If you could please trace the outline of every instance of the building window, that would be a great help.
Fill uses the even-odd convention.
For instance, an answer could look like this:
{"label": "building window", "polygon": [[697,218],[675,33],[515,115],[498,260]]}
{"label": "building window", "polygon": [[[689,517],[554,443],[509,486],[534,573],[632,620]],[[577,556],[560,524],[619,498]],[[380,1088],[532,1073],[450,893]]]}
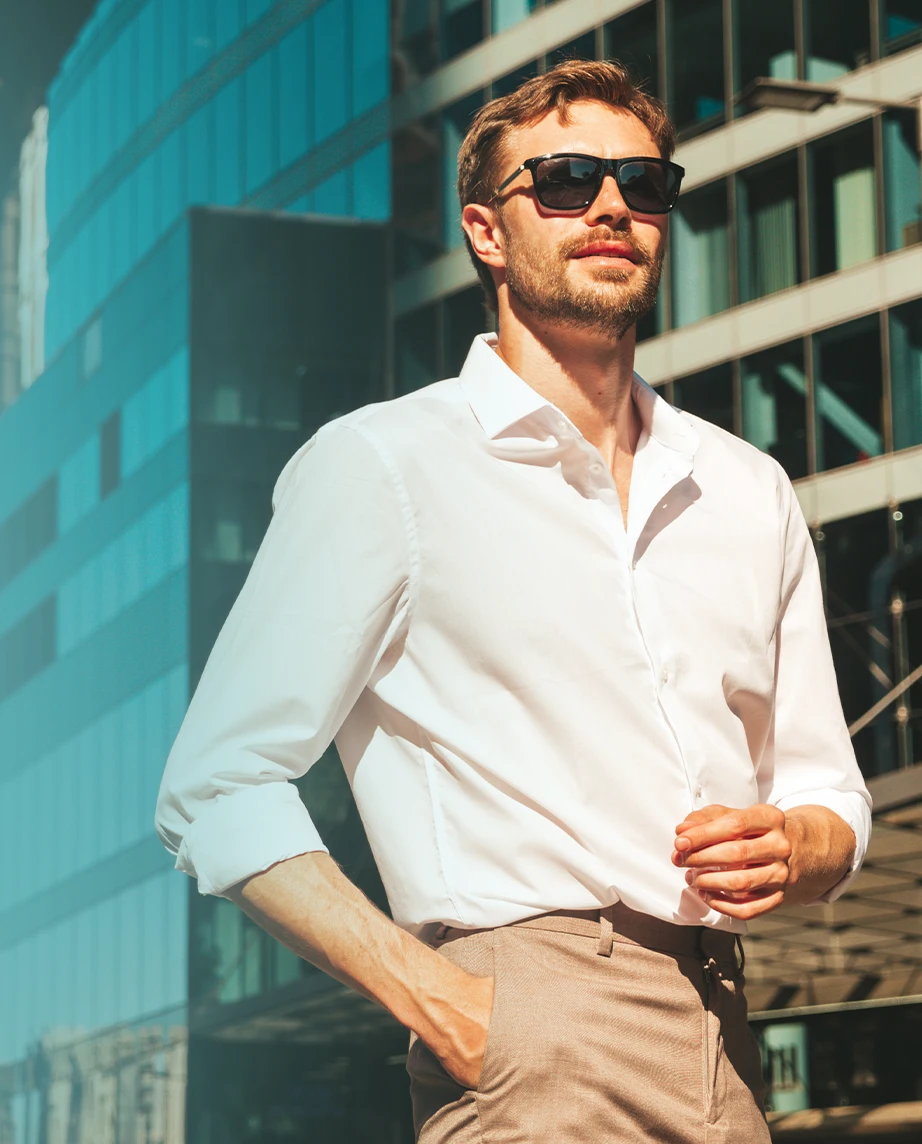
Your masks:
{"label": "building window", "polygon": [[439,63],[439,30],[435,5],[424,0],[407,0],[403,4],[391,4],[391,40],[392,44],[391,69],[393,95],[397,94],[413,86],[436,69]]}
{"label": "building window", "polygon": [[82,374],[85,381],[92,377],[99,369],[102,363],[103,347],[102,322],[101,317],[96,317],[87,325],[83,335],[83,349]]}
{"label": "building window", "polygon": [[882,413],[883,402],[879,316],[875,315],[821,333],[814,338],[816,444],[817,470],[831,469],[873,457],[884,452]]}
{"label": "building window", "polygon": [[527,18],[537,8],[537,0],[491,0],[491,17],[492,33],[497,33],[515,25]]}
{"label": "building window", "polygon": [[868,122],[856,128],[838,133],[809,147],[812,192],[811,213],[811,232],[813,247],[813,275],[822,275],[866,261],[878,254],[877,241],[876,201],[872,125]]}
{"label": "building window", "polygon": [[659,93],[660,73],[658,58],[657,4],[644,4],[605,25],[604,31],[604,52],[607,59],[618,61],[626,66],[634,82],[642,85],[646,91],[655,95]]}
{"label": "building window", "polygon": [[440,312],[437,303],[409,313],[397,321],[395,329],[395,388],[398,395],[414,391],[439,379],[440,374],[439,359]]}
{"label": "building window", "polygon": [[0,702],[54,661],[56,654],[56,611],[55,598],[50,595],[0,637]]}
{"label": "building window", "polygon": [[825,83],[849,71],[865,65],[870,61],[870,8],[867,0],[804,0],[805,37],[805,77],[808,81]]}
{"label": "building window", "polygon": [[484,0],[443,0],[441,32],[442,58],[448,60],[472,48],[484,38],[485,9]]}
{"label": "building window", "polygon": [[447,376],[456,376],[460,371],[474,339],[477,335],[493,328],[492,317],[485,309],[482,290],[479,285],[449,296],[443,303],[444,362],[442,371]]}
{"label": "building window", "polygon": [[121,479],[121,413],[117,408],[102,425],[100,431],[100,499],[103,499],[118,487]]}
{"label": "building window", "polygon": [[676,408],[697,416],[730,432],[735,432],[732,368],[729,362],[675,381],[673,387],[673,398]]}
{"label": "building window", "polygon": [[919,119],[916,112],[889,112],[882,117],[883,143],[885,226],[887,251],[897,250],[922,241],[922,206],[920,202],[920,160],[917,137]]}
{"label": "building window", "polygon": [[490,89],[490,98],[498,98],[510,94],[525,82],[538,74],[538,61],[534,60],[515,70],[493,80]]}
{"label": "building window", "polygon": [[278,165],[278,150],[274,137],[278,117],[274,103],[273,94],[277,78],[274,65],[277,58],[275,52],[269,50],[251,64],[244,76],[246,113],[245,130],[245,190],[248,195],[268,180]]}
{"label": "building window", "polygon": [[[817,535],[823,577],[828,629],[838,685],[846,719],[850,724],[863,715],[892,684],[889,652],[890,634],[886,618],[882,620],[872,614],[871,583],[874,573],[889,554],[888,512],[877,511],[825,524]],[[863,774],[872,776],[893,766],[876,758],[874,724],[862,729],[852,740]]]}
{"label": "building window", "polygon": [[798,341],[750,357],[741,361],[741,412],[743,437],[779,462],[792,480],[804,477],[808,471],[806,412],[806,384],[802,342]]}
{"label": "building window", "polygon": [[667,8],[668,103],[677,129],[687,136],[723,123],[725,105],[722,6],[721,0],[669,0]]}
{"label": "building window", "polygon": [[9,582],[58,537],[58,527],[59,480],[56,475],[47,481],[9,516],[0,526],[0,587]]}
{"label": "building window", "polygon": [[443,231],[442,236],[443,248],[450,249],[462,245],[464,240],[460,222],[460,207],[456,188],[457,178],[457,160],[459,148],[474,115],[481,105],[481,93],[474,93],[442,112],[442,155],[443,169],[441,183],[443,199],[442,206]]}
{"label": "building window", "polygon": [[441,171],[441,129],[438,119],[433,116],[415,122],[395,133],[392,140],[392,200],[395,229],[395,270],[398,275],[407,273],[435,258],[442,250]]}
{"label": "building window", "polygon": [[881,49],[883,55],[889,55],[903,50],[922,42],[922,0],[881,0]]}
{"label": "building window", "polygon": [[237,205],[242,195],[242,83],[239,77],[225,84],[214,99],[215,113],[216,196],[215,200],[218,205]]}
{"label": "building window", "polygon": [[280,41],[277,48],[279,97],[278,102],[279,160],[281,168],[287,167],[306,152],[310,144],[310,129],[313,118],[310,102],[311,91],[309,66],[310,48],[308,37],[309,24],[301,23]]}
{"label": "building window", "polygon": [[793,0],[773,0],[772,4],[760,0],[735,0],[733,13],[734,51],[734,85],[737,92],[757,77],[765,76],[780,79],[797,79],[797,60],[795,44],[795,21]]}
{"label": "building window", "polygon": [[737,195],[740,302],[746,302],[795,285],[799,282],[798,178],[796,154],[746,170],[738,179]]}
{"label": "building window", "polygon": [[727,186],[724,180],[681,196],[672,218],[671,254],[674,326],[681,327],[726,309],[731,304],[728,229]]}
{"label": "building window", "polygon": [[918,300],[890,311],[890,348],[893,439],[894,448],[899,449],[922,444],[922,300]]}
{"label": "building window", "polygon": [[546,59],[547,68],[550,69],[560,62],[576,60],[592,60],[596,58],[596,36],[593,30],[571,41],[560,46],[547,54]]}

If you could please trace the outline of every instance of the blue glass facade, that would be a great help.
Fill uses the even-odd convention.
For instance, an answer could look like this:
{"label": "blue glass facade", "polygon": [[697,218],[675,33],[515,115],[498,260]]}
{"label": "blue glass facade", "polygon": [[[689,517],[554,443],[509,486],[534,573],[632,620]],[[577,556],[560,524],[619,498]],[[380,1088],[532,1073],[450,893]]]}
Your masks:
{"label": "blue glass facade", "polygon": [[[52,359],[125,276],[192,205],[201,204],[244,205],[353,121],[386,102],[389,94],[389,0],[306,0],[278,3],[243,0],[103,0],[84,29],[49,92],[48,253],[50,287],[46,329],[46,360]],[[381,221],[390,216],[388,142],[379,140],[365,153],[352,156],[331,177],[312,182],[310,175],[273,197],[273,207]]]}
{"label": "blue glass facade", "polygon": [[[400,1055],[407,1037],[385,1014],[350,997],[311,1007],[331,982],[269,938],[225,899],[198,899],[151,832],[161,768],[211,644],[242,582],[267,522],[268,496],[282,463],[319,424],[341,411],[457,372],[473,336],[489,324],[472,275],[452,277],[462,243],[454,188],[457,148],[476,109],[564,56],[620,59],[671,107],[684,146],[746,127],[737,95],[756,75],[829,81],[912,50],[922,41],[919,0],[648,0],[644,2],[541,0],[100,0],[49,91],[47,372],[0,420],[0,857],[7,875],[0,883],[0,1143],[8,1091],[13,1144],[37,1144],[49,1090],[39,1082],[37,1045],[122,1025],[175,1048],[189,1042],[188,1140],[193,1144],[302,1138],[321,1143],[411,1139]],[[679,201],[661,300],[640,334],[654,343],[796,287],[908,250],[919,242],[919,159],[913,114],[894,109],[714,170]],[[794,479],[922,443],[922,299],[902,296],[820,330],[796,329],[747,351],[713,337],[714,359],[661,380],[666,397],[771,451]],[[364,230],[363,289],[390,258],[393,335],[355,347],[329,300],[361,293],[326,246],[329,272],[305,283],[321,235],[247,231],[250,282],[252,325],[230,310],[203,319],[206,298],[233,277],[220,260],[221,241],[244,241],[244,233],[194,221],[203,206],[279,211],[393,225]],[[919,499],[816,529],[846,714],[856,718],[882,694],[866,668],[868,571],[920,533]],[[333,751],[301,785],[332,852],[371,898],[387,906]],[[277,323],[280,294],[252,268],[271,247],[275,280],[295,283],[301,310],[316,322],[313,346],[333,340],[315,385],[303,333]],[[880,719],[855,740],[868,774],[884,760],[912,761],[922,730],[919,695],[881,750]],[[917,589],[907,586],[885,669],[896,680],[922,655]],[[574,25],[552,41],[543,9],[554,6]],[[183,1052],[157,1076],[186,1090]],[[376,1119],[363,1120],[363,1095],[374,1092]],[[284,243],[298,253],[300,270],[282,264]],[[11,1081],[4,1061],[31,1066]]]}

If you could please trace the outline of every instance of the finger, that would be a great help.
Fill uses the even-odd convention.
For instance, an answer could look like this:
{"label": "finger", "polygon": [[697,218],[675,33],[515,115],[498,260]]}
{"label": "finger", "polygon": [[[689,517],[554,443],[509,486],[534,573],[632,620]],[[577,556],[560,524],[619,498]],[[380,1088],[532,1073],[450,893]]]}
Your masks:
{"label": "finger", "polygon": [[754,896],[745,901],[732,900],[719,895],[701,895],[710,907],[717,912],[736,919],[747,921],[772,911],[782,904],[784,900],[784,893],[780,891],[761,897]]}
{"label": "finger", "polygon": [[730,810],[705,822],[694,824],[677,835],[675,845],[678,851],[688,853],[716,843],[755,836],[783,828],[785,819],[782,811],[766,804],[760,804],[747,808]]}
{"label": "finger", "polygon": [[716,804],[712,804],[689,813],[685,819],[674,829],[677,835],[694,826],[709,822],[731,812],[731,808]]}
{"label": "finger", "polygon": [[691,868],[699,868],[707,866],[741,867],[750,864],[766,864],[776,861],[787,861],[791,854],[791,843],[782,831],[773,831],[764,835],[711,845],[695,851],[680,854],[676,851],[679,861],[675,864]]}
{"label": "finger", "polygon": [[731,895],[735,897],[760,892],[782,890],[787,886],[790,876],[789,868],[784,862],[776,862],[767,865],[735,870],[687,872],[686,880],[689,885],[699,891]]}

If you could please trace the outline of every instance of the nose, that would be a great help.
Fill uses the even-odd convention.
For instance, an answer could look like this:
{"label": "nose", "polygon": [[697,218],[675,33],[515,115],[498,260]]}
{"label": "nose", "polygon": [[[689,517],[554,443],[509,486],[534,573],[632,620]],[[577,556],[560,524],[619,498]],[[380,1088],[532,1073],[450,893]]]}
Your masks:
{"label": "nose", "polygon": [[631,212],[622,196],[613,172],[609,171],[605,173],[599,193],[586,212],[585,220],[590,226],[599,223],[607,223],[611,225],[631,221]]}

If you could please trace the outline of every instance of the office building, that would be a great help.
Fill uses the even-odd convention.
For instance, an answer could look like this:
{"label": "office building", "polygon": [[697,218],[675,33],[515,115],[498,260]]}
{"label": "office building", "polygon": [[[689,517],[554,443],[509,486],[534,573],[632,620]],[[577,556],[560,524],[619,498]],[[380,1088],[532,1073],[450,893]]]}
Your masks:
{"label": "office building", "polygon": [[[0,894],[0,1042],[0,1141],[108,1144],[141,1124],[150,1144],[309,1140],[409,1142],[404,1031],[380,1011],[284,952],[225,900],[199,897],[150,835],[155,784],[199,671],[266,525],[272,478],[298,442],[336,412],[453,374],[486,318],[460,233],[453,185],[458,144],[475,109],[563,57],[619,58],[666,101],[681,133],[677,159],[687,168],[658,306],[640,330],[637,370],[677,405],[711,419],[773,454],[794,480],[821,555],[831,638],[857,754],[878,798],[878,825],[866,875],[834,907],[780,913],[755,927],[747,948],[750,1006],[763,1039],[780,1140],[802,1108],[922,1101],[922,899],[922,683],[913,684],[922,648],[922,236],[917,101],[922,94],[922,2],[906,0],[325,0],[102,0],[65,60],[48,96],[48,274],[43,373],[1,418],[0,738],[3,742],[0,853],[13,874]],[[384,904],[358,818],[332,751],[302,780],[303,795],[345,871]],[[284,301],[297,297],[305,318],[344,293],[326,235],[348,251],[356,233],[376,251],[367,275],[369,329],[353,359]],[[753,107],[757,77],[830,88],[839,100],[808,110]],[[241,318],[241,299],[264,319],[263,334]]]}

